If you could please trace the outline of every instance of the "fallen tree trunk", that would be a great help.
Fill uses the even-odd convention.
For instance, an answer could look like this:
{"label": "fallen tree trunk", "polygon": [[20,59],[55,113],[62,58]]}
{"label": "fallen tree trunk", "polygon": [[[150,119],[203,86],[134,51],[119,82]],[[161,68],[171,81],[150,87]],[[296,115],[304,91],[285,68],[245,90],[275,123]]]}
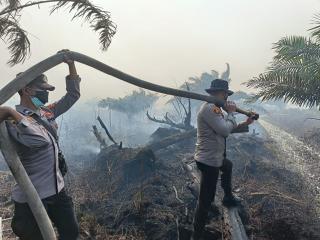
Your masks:
{"label": "fallen tree trunk", "polygon": [[[197,128],[196,130],[195,128],[188,131],[186,131],[182,133],[167,137],[161,140],[150,144],[145,146],[143,149],[150,149],[153,151],[157,151],[161,149],[165,148],[169,146],[177,143],[181,141],[185,140],[189,138],[196,137],[197,135]],[[242,127],[237,128],[231,133],[241,133],[248,132],[249,130],[248,126],[244,126]]]}
{"label": "fallen tree trunk", "polygon": [[171,145],[175,144],[181,141],[185,140],[189,138],[195,137],[197,133],[197,129],[193,129],[182,133],[167,137],[159,141],[147,145],[142,149],[150,149],[154,152],[167,147]]}
{"label": "fallen tree trunk", "polygon": [[100,149],[103,149],[107,147],[107,145],[104,138],[102,137],[100,132],[98,130],[96,126],[96,125],[91,126],[93,127],[93,132],[96,138],[100,144]]}

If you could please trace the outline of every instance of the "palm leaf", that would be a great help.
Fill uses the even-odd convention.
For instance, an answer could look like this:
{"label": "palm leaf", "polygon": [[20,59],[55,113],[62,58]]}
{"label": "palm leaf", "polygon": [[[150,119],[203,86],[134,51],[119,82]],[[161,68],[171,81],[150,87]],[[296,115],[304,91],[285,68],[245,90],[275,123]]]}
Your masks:
{"label": "palm leaf", "polygon": [[86,0],[80,0],[75,2],[69,1],[61,1],[56,4],[51,10],[51,14],[56,11],[64,7],[69,7],[69,13],[74,12],[72,19],[73,20],[76,18],[81,18],[90,23],[90,26],[94,31],[99,33],[99,40],[103,50],[107,50],[111,42],[112,38],[116,32],[116,25],[111,21],[111,17],[109,12],[103,10],[97,6],[93,5],[90,1]]}
{"label": "palm leaf", "polygon": [[[0,36],[1,40],[8,44],[8,48],[11,54],[11,57],[8,63],[12,65],[23,62],[30,53],[30,44],[27,32],[20,27],[19,22],[22,9],[33,6],[53,2],[54,1],[32,1],[28,2],[24,5],[21,5],[20,0],[0,0],[0,4],[5,6],[0,12],[1,22],[0,31],[1,29]],[[70,13],[74,13],[72,19],[78,18],[82,18],[84,21],[89,22],[91,29],[99,34],[99,40],[102,50],[107,50],[116,31],[116,25],[111,20],[110,12],[105,11],[91,3],[89,0],[63,0],[61,1],[57,0],[50,13],[52,13],[62,8],[67,8]]]}
{"label": "palm leaf", "polygon": [[18,62],[24,62],[27,56],[29,55],[30,51],[30,43],[28,39],[26,31],[21,28],[18,23],[17,23],[6,18],[0,18],[0,38],[9,45],[8,48],[11,53],[11,57],[8,62],[8,64],[12,66]]}
{"label": "palm leaf", "polygon": [[304,37],[300,36],[289,36],[291,37],[287,37],[283,38],[276,43],[274,44],[273,49],[274,49],[276,54],[274,58],[275,61],[298,60],[302,58],[315,59],[313,58],[319,59],[320,55],[320,49],[318,44],[314,42],[309,38]]}
{"label": "palm leaf", "polygon": [[10,9],[18,7],[21,3],[20,4],[20,0],[0,0],[0,5],[6,5],[7,7],[8,8],[12,8]]}
{"label": "palm leaf", "polygon": [[268,68],[266,72],[250,80],[246,83],[248,87],[255,88],[259,90],[257,94],[250,98],[252,101],[260,99],[263,101],[270,100],[278,100],[282,99],[286,102],[291,102],[300,106],[306,106],[308,107],[319,106],[320,102],[320,45],[315,41],[309,38],[298,36],[292,36],[283,38],[274,44],[275,55],[271,64]]}
{"label": "palm leaf", "polygon": [[314,16],[312,24],[315,26],[311,28],[308,30],[311,31],[311,36],[315,37],[319,42],[320,38],[320,14],[318,14],[314,15]]}

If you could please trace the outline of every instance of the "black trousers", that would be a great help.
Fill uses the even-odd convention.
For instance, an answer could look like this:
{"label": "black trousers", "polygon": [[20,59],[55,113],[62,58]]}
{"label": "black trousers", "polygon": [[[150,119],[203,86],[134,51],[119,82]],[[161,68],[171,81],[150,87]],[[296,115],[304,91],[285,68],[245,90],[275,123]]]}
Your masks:
{"label": "black trousers", "polygon": [[201,235],[204,229],[209,210],[214,199],[216,191],[216,187],[220,171],[222,172],[221,177],[221,185],[224,191],[225,195],[229,195],[232,194],[232,186],[231,182],[232,174],[232,163],[229,159],[224,159],[222,167],[213,167],[197,162],[197,166],[201,172],[200,191],[195,214],[194,223],[194,230],[195,234]]}
{"label": "black trousers", "polygon": [[[63,189],[59,194],[43,199],[42,201],[47,212],[51,220],[54,224],[58,231],[59,237],[60,240],[77,240],[79,235],[79,228],[76,217],[74,211],[74,206],[72,200],[72,198],[68,196]],[[26,203],[20,203],[14,202],[15,206],[14,215],[11,226],[14,233],[22,240],[43,240],[41,233],[39,228],[28,204]]]}

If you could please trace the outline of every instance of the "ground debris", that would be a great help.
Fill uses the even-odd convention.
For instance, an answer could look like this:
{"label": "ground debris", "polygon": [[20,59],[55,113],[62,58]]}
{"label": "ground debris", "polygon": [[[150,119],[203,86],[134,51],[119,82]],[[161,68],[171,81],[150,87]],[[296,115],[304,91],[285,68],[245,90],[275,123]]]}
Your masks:
{"label": "ground debris", "polygon": [[[195,138],[190,138],[155,152],[142,148],[126,148],[120,149],[116,146],[110,146],[102,150],[97,156],[88,154],[88,156],[71,155],[68,160],[70,171],[66,178],[69,193],[73,196],[81,228],[81,239],[112,239],[116,240],[129,239],[135,240],[150,239],[189,239],[192,227],[192,220],[196,203],[196,199],[188,188],[192,180],[183,167],[183,159],[192,160]],[[319,219],[316,215],[314,196],[301,175],[284,167],[281,161],[279,147],[272,139],[247,134],[231,136],[228,141],[228,158],[234,162],[234,191],[243,198],[243,210],[240,214],[243,223],[250,239],[265,240],[305,240],[320,239]],[[220,202],[216,201],[218,212],[212,209],[209,214],[206,235],[206,239],[221,239],[223,228],[223,219],[219,210]],[[2,202],[10,201],[10,190],[14,183],[12,176],[7,172],[1,172],[0,177],[2,187],[1,196]],[[12,206],[1,208],[2,217],[12,217]]]}

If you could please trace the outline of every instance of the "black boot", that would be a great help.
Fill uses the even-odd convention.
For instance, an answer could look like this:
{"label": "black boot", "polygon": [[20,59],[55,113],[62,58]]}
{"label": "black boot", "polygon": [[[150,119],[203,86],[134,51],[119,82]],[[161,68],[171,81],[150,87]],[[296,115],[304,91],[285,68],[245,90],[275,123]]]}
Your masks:
{"label": "black boot", "polygon": [[222,202],[224,206],[229,207],[236,207],[241,205],[241,200],[240,198],[236,196],[231,193],[226,195],[225,195]]}

